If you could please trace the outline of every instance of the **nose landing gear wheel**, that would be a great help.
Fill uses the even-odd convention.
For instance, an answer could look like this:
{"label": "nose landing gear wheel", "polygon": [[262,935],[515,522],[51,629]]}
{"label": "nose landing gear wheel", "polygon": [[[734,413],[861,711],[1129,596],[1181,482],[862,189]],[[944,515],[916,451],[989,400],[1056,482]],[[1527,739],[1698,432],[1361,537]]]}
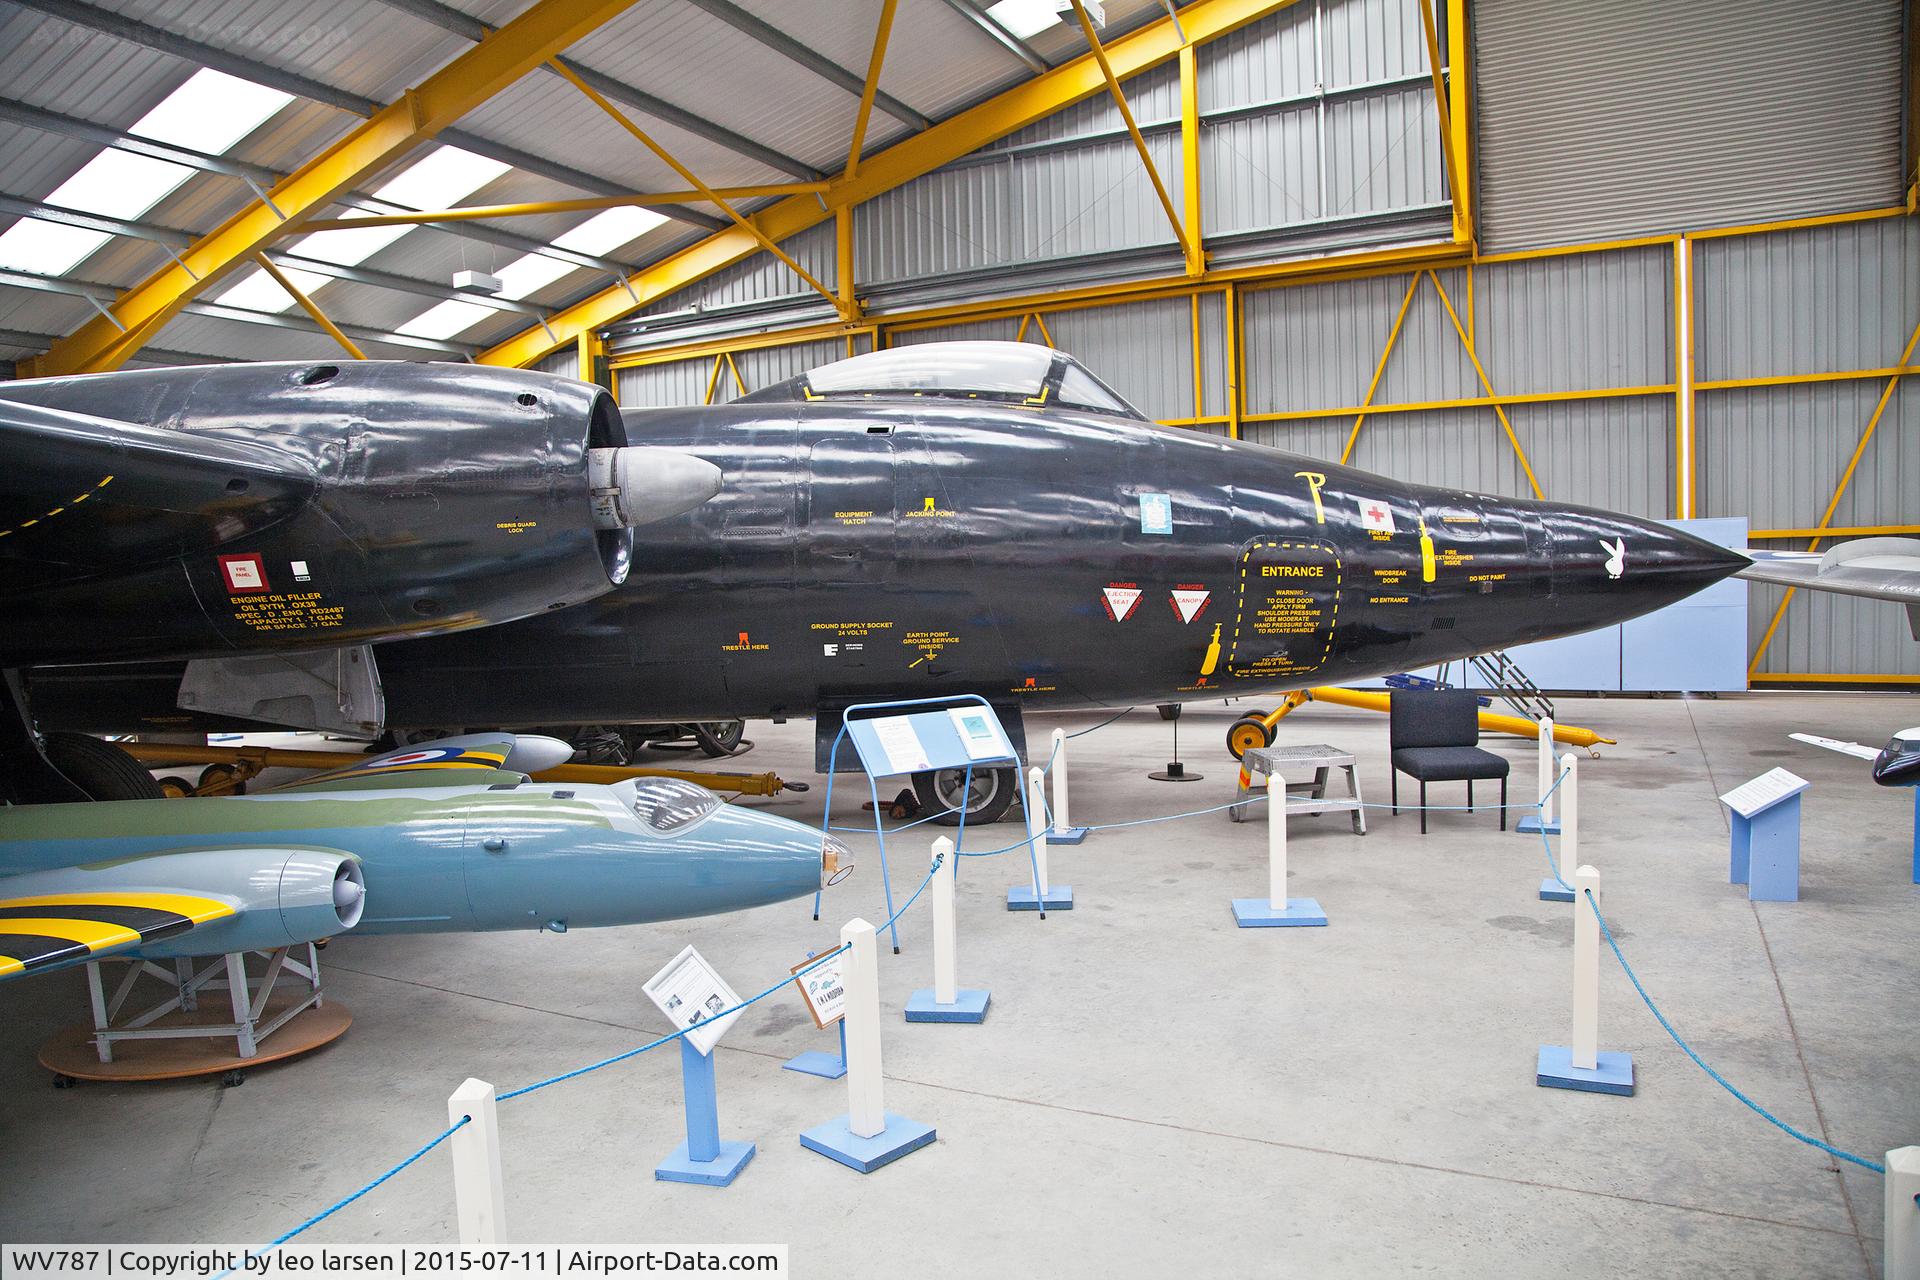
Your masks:
{"label": "nose landing gear wheel", "polygon": [[1240,760],[1248,749],[1271,747],[1275,740],[1275,731],[1266,724],[1264,713],[1250,713],[1231,723],[1227,733],[1227,747],[1234,759]]}
{"label": "nose landing gear wheel", "polygon": [[958,826],[960,813],[944,811],[961,808],[965,790],[965,815],[968,826],[996,822],[1006,813],[1015,798],[1018,781],[1015,769],[975,769],[968,788],[965,769],[945,769],[914,774],[912,778],[915,791],[923,809],[942,814],[932,820],[937,825]]}

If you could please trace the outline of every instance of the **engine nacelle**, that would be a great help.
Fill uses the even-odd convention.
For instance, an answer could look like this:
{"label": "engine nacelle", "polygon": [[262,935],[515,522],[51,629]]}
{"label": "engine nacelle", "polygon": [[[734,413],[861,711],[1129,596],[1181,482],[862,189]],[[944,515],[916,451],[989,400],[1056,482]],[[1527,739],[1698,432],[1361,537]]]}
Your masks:
{"label": "engine nacelle", "polygon": [[268,848],[212,849],[160,854],[6,877],[3,882],[10,898],[30,898],[44,892],[69,895],[142,893],[210,897],[231,903],[236,914],[179,935],[142,944],[138,953],[154,958],[276,948],[319,940],[348,931],[361,921],[367,884],[358,858],[341,850]]}
{"label": "engine nacelle", "polygon": [[[12,598],[0,619],[0,650],[9,664],[211,656],[242,651],[336,648],[499,623],[585,601],[624,581],[631,563],[632,525],[685,511],[718,492],[719,469],[687,454],[627,446],[624,425],[609,395],[591,384],[531,372],[449,364],[345,362],[176,368],[10,384],[0,398],[76,416],[75,437],[86,441],[88,423],[131,424],[135,456],[60,527],[61,575]],[[177,458],[179,500],[155,491],[153,455],[180,442],[208,459]],[[236,473],[221,486],[221,466]]]}

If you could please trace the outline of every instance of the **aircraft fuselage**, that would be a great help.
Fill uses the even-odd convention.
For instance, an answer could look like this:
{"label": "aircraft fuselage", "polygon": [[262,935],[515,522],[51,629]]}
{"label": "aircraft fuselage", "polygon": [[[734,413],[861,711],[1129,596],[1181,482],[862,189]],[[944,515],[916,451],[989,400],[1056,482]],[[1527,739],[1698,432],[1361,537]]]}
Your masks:
{"label": "aircraft fuselage", "polygon": [[1210,698],[1347,681],[1606,625],[1669,604],[1741,567],[1745,559],[1662,525],[1594,510],[1420,487],[1270,449],[1096,414],[928,398],[858,403],[757,404],[627,412],[630,440],[684,448],[724,469],[722,493],[694,513],[639,530],[631,580],[601,600],[550,616],[468,634],[381,647],[392,724],[403,726],[676,720],[795,715],[849,700],[971,692],[1038,707]]}

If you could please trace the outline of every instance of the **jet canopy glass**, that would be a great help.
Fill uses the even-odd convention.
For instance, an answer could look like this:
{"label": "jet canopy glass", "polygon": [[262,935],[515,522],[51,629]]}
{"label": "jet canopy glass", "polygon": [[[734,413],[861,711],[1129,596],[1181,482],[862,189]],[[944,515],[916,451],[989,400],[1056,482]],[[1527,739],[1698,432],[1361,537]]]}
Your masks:
{"label": "jet canopy glass", "polygon": [[1144,420],[1143,415],[1066,353],[1032,343],[977,341],[922,344],[867,353],[820,367],[741,398],[750,403],[820,400],[925,397],[993,401],[1039,407],[1058,406]]}
{"label": "jet canopy glass", "polygon": [[654,831],[667,834],[688,826],[717,810],[722,802],[711,792],[693,783],[674,778],[644,778],[634,780],[632,804],[636,815]]}

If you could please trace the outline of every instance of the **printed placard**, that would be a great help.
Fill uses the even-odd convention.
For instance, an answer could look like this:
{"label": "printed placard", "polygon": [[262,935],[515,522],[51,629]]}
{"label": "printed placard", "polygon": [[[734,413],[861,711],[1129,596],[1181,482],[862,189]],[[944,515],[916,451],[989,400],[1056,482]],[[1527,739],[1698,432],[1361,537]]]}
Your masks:
{"label": "printed placard", "polygon": [[684,1038],[703,1054],[708,1054],[738,1018],[738,1011],[721,1016],[722,1011],[736,1008],[741,1002],[740,997],[694,947],[689,945],[643,985],[643,989],[674,1025],[676,1029],[695,1028]]}
{"label": "printed placard", "polygon": [[818,957],[811,957],[791,967],[796,987],[818,1028],[824,1029],[840,1021],[845,1015],[846,991],[842,970],[845,952],[840,952],[809,970],[808,966],[816,964]]}

